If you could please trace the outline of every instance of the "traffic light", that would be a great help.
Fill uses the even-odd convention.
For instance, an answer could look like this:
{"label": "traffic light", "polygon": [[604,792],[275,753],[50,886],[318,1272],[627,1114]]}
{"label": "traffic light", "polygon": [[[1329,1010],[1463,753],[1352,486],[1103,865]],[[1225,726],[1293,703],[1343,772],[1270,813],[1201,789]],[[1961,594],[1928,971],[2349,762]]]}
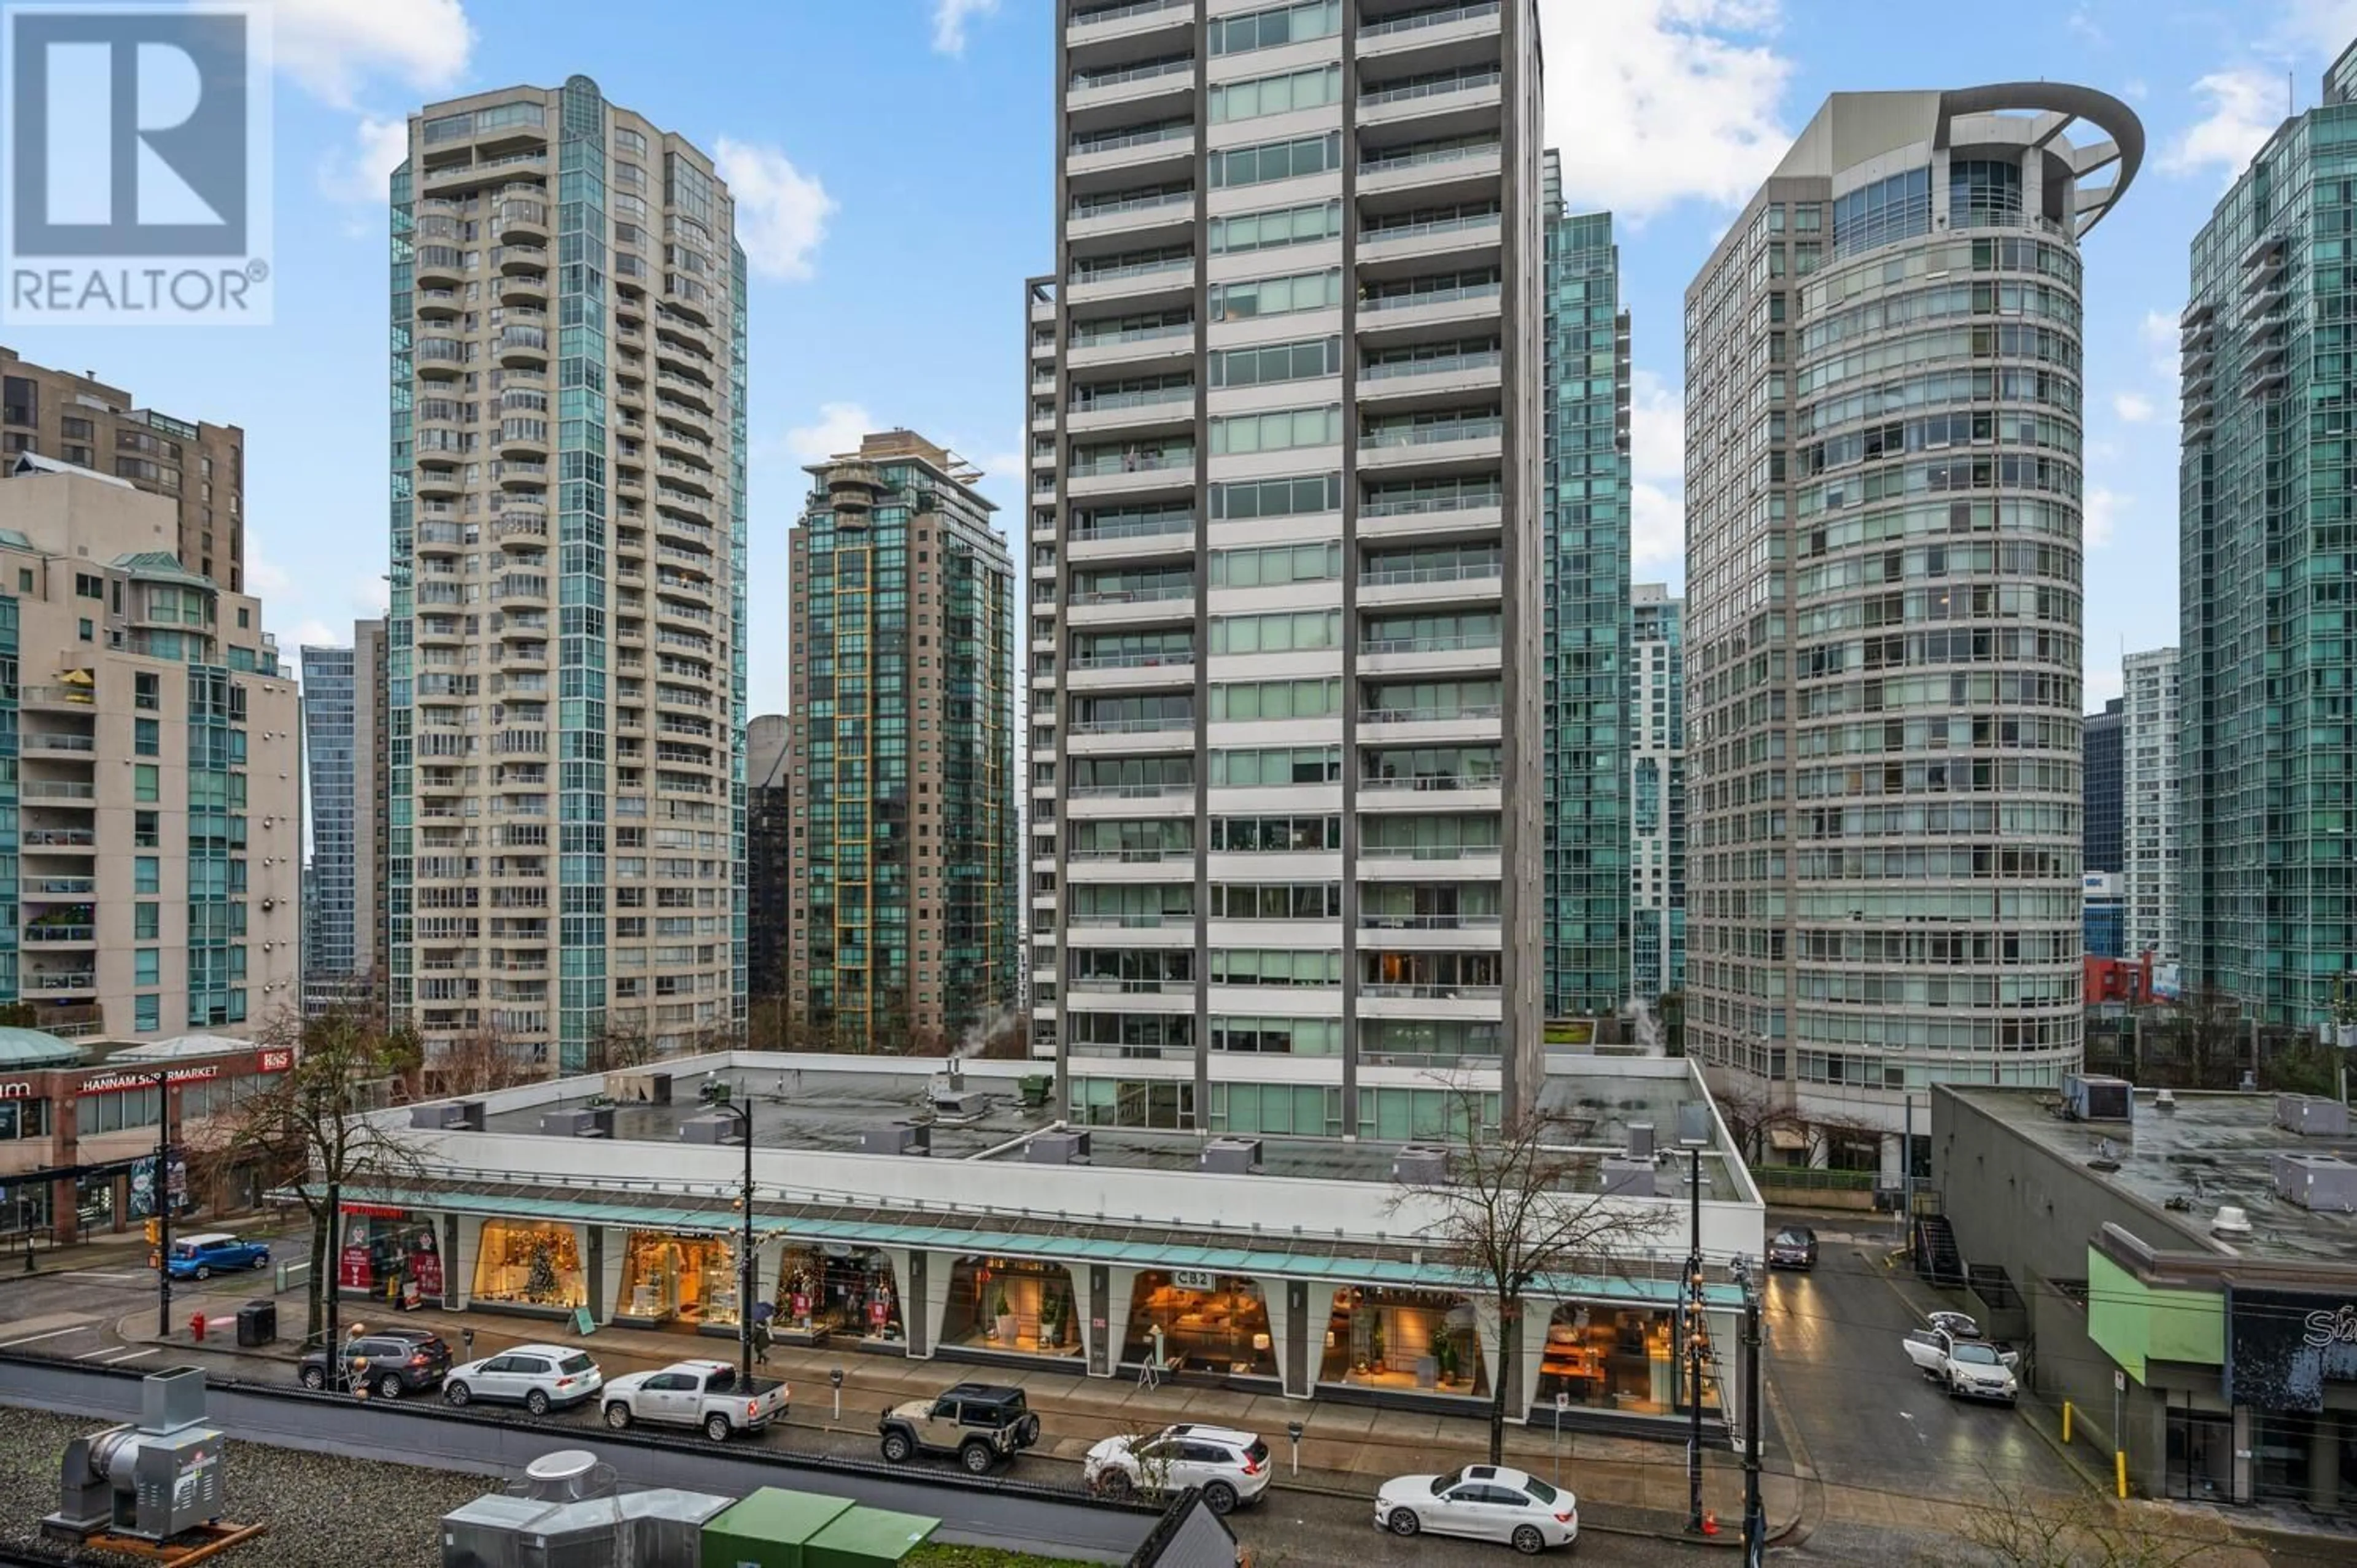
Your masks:
{"label": "traffic light", "polygon": [[160,1240],[160,1224],[156,1219],[150,1218],[144,1222],[145,1240],[152,1246],[158,1244]]}

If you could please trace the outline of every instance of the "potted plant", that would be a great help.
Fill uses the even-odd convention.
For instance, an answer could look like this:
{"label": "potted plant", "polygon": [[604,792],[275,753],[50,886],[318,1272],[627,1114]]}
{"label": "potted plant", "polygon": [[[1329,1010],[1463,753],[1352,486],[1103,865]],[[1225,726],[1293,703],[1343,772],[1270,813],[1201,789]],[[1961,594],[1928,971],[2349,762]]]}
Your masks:
{"label": "potted plant", "polygon": [[1016,1343],[1017,1324],[1002,1281],[996,1287],[993,1309],[996,1339],[1003,1345],[1011,1347]]}
{"label": "potted plant", "polygon": [[1057,1349],[1062,1347],[1065,1318],[1065,1302],[1062,1297],[1051,1295],[1043,1300],[1040,1315],[1039,1335],[1042,1349]]}

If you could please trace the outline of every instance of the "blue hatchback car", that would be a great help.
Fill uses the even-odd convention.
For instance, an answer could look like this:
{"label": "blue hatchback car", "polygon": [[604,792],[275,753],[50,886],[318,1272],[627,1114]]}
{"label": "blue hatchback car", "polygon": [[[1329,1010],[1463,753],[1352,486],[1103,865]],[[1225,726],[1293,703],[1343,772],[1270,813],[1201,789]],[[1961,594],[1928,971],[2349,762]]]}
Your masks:
{"label": "blue hatchback car", "polygon": [[269,1264],[269,1252],[266,1245],[246,1241],[228,1233],[204,1233],[173,1240],[167,1266],[171,1278],[205,1280],[219,1273],[235,1270],[258,1270]]}

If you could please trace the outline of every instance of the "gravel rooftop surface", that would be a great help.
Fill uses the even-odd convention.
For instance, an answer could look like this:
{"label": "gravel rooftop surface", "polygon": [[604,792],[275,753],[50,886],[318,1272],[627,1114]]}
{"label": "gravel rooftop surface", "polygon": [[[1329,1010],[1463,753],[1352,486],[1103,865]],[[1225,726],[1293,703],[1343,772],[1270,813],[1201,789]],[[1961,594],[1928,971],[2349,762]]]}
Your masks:
{"label": "gravel rooftop surface", "polygon": [[[210,1559],[228,1568],[436,1568],[441,1560],[437,1523],[444,1514],[501,1485],[496,1479],[232,1441],[228,1444],[224,1477],[230,1520],[267,1525],[270,1533]],[[115,1567],[140,1560],[43,1541],[38,1520],[58,1507],[58,1469],[69,1440],[105,1427],[102,1420],[0,1407],[0,1546],[47,1552],[63,1562]]]}

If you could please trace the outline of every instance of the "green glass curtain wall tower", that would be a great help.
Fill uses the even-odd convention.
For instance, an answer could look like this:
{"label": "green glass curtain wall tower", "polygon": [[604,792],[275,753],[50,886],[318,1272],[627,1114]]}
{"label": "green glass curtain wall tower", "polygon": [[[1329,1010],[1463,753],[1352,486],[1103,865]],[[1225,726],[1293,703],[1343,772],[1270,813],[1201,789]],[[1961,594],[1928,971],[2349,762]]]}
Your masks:
{"label": "green glass curtain wall tower", "polygon": [[1555,156],[1550,152],[1545,165],[1544,519],[1544,1006],[1548,1018],[1616,1014],[1629,997],[1631,941],[1627,673],[1630,668],[1630,324],[1618,300],[1619,260],[1609,213],[1569,214],[1561,201]]}

